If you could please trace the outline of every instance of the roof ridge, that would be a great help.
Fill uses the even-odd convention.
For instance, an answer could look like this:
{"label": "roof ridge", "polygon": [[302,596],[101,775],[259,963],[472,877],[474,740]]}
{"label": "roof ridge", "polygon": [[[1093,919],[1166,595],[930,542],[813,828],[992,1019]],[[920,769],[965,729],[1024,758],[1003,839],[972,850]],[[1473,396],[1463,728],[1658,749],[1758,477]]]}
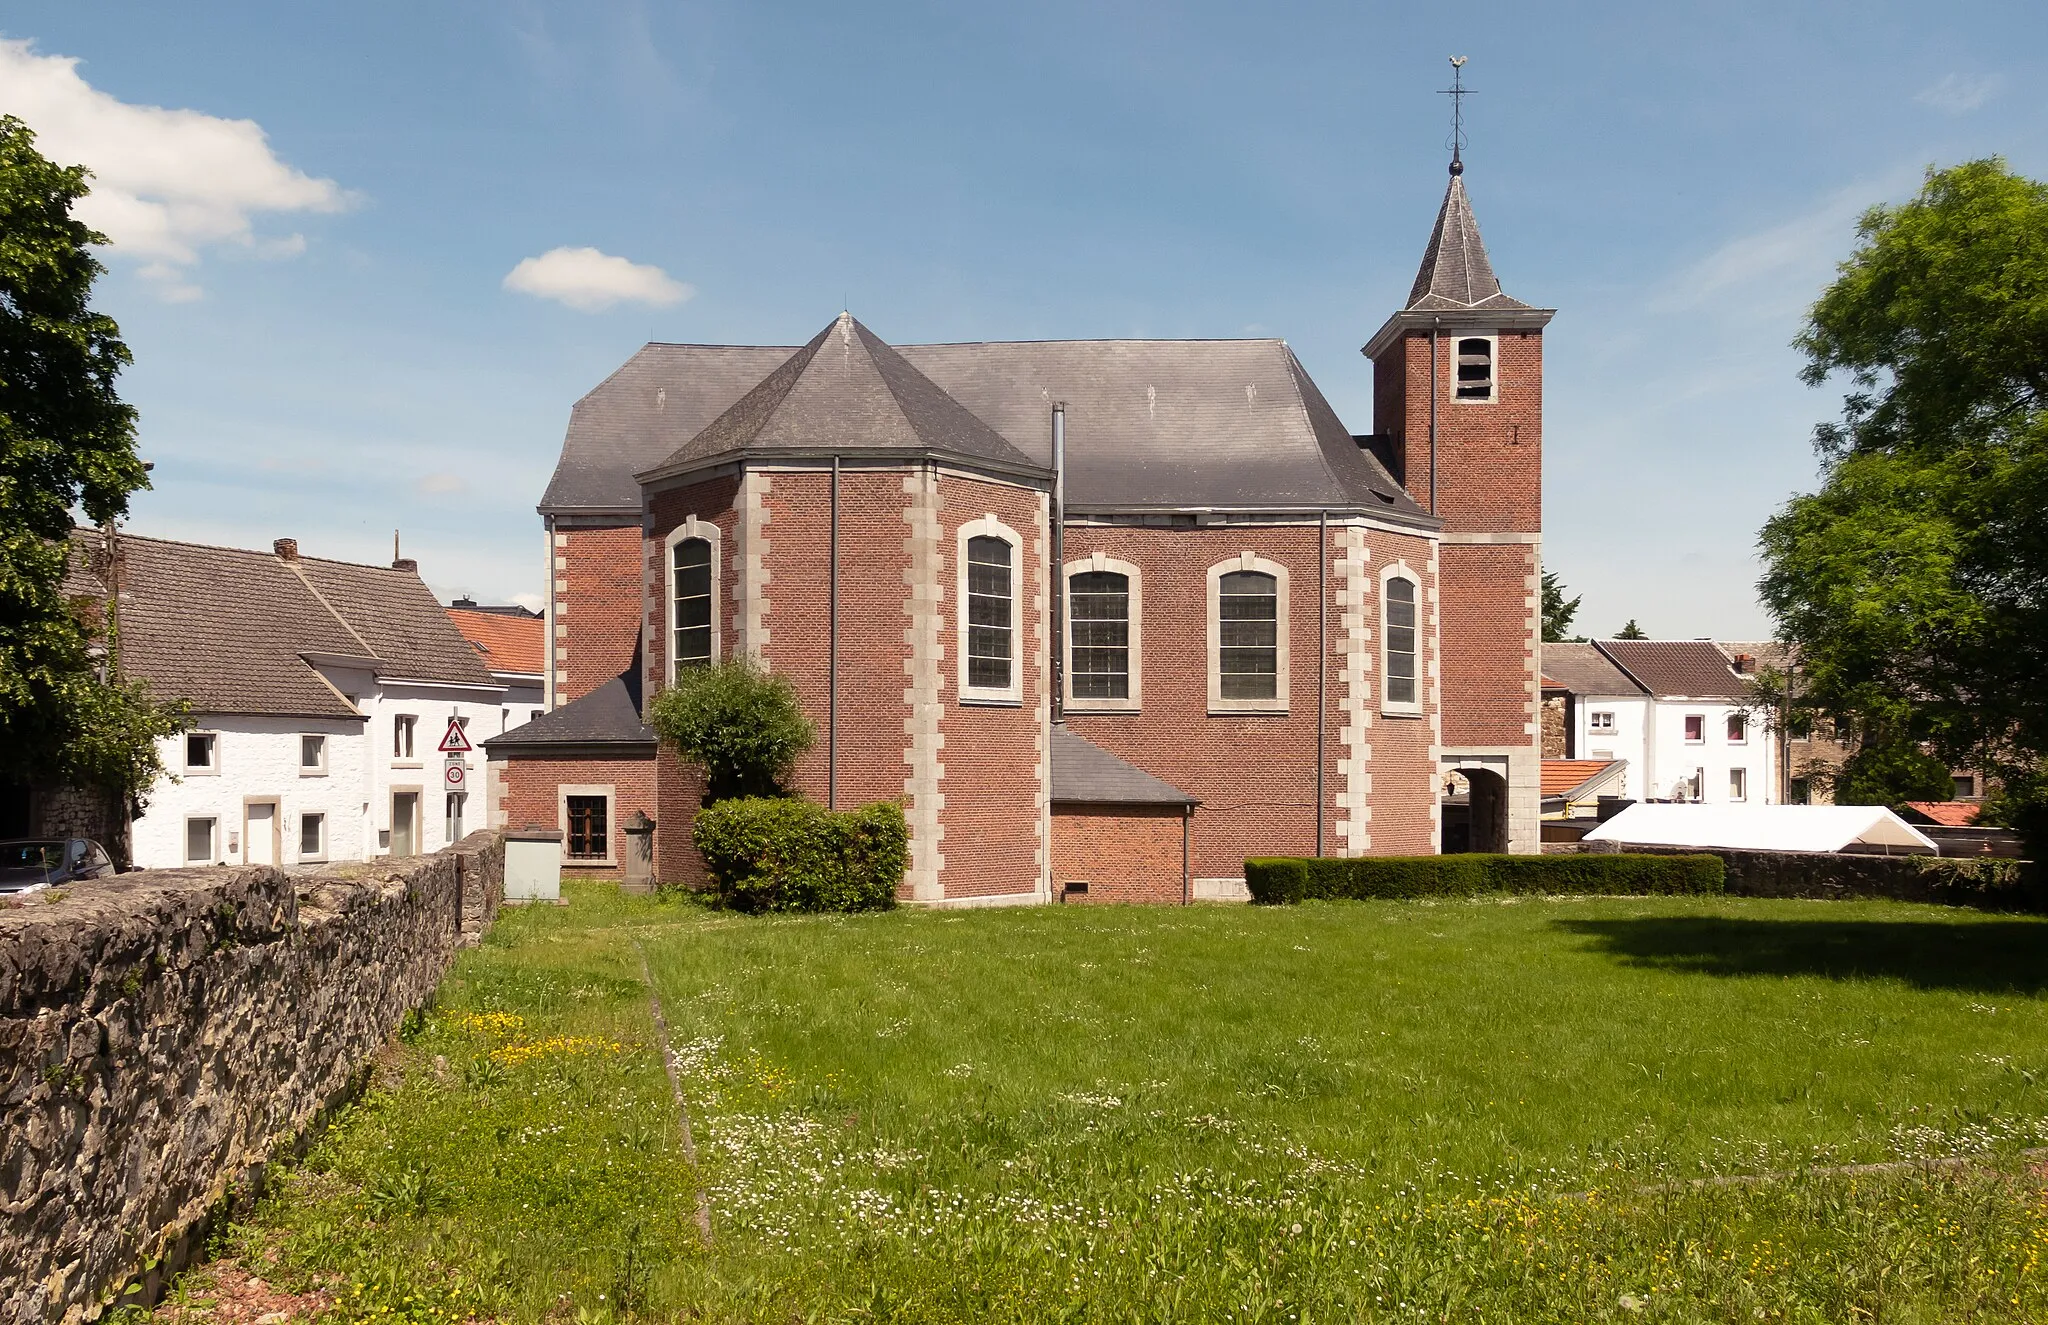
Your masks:
{"label": "roof ridge", "polygon": [[312,596],[346,632],[362,646],[366,657],[383,661],[382,657],[356,629],[342,616],[295,563],[281,558],[274,558],[300,581]]}

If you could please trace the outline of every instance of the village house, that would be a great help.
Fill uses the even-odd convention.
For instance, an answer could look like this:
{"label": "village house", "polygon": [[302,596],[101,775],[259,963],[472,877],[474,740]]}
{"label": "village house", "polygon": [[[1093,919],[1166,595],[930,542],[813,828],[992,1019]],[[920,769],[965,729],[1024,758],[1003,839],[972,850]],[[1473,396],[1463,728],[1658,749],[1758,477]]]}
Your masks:
{"label": "village house", "polygon": [[[410,559],[376,567],[302,556],[293,539],[278,539],[269,553],[139,537],[115,532],[100,580],[119,620],[117,668],[124,677],[145,681],[155,697],[189,703],[192,727],[159,744],[168,775],[145,794],[143,811],[129,826],[132,860],[146,868],[218,863],[291,865],[405,856],[436,850],[484,823],[469,806],[484,763],[480,753],[444,753],[440,748],[452,722],[467,743],[501,732],[510,720],[507,692],[423,583]],[[82,530],[79,545],[98,544],[109,535]]]}
{"label": "village house", "polygon": [[645,726],[645,704],[684,668],[745,654],[793,681],[821,739],[795,772],[799,791],[831,806],[902,799],[913,835],[903,900],[944,906],[1240,895],[1247,855],[1436,852],[1447,774],[1469,795],[1468,838],[1475,850],[1539,849],[1538,625],[1543,331],[1552,314],[1501,292],[1456,163],[1408,300],[1369,338],[1376,426],[1354,435],[1284,341],[1080,341],[891,345],[846,313],[799,346],[648,345],[577,404],[541,509],[548,548],[546,715],[486,742],[506,824],[561,829],[571,870],[616,871],[628,816],[653,818],[658,878],[701,881],[689,835],[702,785]]}
{"label": "village house", "polygon": [[1553,750],[1553,794],[1560,798],[1560,813],[1583,809],[1603,795],[1637,800],[1780,804],[1778,740],[1763,715],[1750,711],[1742,662],[1709,641],[1604,640],[1542,645],[1542,671],[1546,697],[1555,702],[1562,715]]}

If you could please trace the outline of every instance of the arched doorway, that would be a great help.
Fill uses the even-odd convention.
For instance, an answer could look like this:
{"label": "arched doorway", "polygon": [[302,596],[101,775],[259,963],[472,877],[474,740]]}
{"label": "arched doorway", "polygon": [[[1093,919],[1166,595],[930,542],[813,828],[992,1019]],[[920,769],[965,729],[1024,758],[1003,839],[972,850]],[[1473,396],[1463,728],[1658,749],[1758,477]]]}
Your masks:
{"label": "arched doorway", "polygon": [[1508,787],[1505,777],[1490,768],[1463,765],[1449,771],[1442,808],[1442,835],[1440,849],[1444,854],[1472,852],[1505,853],[1509,850]]}

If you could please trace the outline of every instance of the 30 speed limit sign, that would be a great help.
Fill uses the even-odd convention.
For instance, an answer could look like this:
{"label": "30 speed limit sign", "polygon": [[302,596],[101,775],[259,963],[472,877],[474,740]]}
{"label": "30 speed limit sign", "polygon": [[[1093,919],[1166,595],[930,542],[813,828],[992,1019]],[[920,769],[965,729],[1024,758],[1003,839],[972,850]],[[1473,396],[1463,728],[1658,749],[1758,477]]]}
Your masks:
{"label": "30 speed limit sign", "polygon": [[461,791],[466,789],[466,764],[458,760],[451,760],[445,765],[444,776],[444,789],[450,791]]}

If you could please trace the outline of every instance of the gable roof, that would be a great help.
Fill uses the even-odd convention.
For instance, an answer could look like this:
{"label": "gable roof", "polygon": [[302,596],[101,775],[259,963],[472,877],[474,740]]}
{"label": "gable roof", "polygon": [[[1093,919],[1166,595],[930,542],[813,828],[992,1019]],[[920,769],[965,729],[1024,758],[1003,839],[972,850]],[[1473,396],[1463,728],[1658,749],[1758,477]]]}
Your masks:
{"label": "gable roof", "polygon": [[[1077,513],[1212,510],[1354,510],[1427,529],[1437,524],[1354,439],[1283,340],[1185,341],[1124,340],[968,343],[893,347],[902,363],[1022,456],[1035,473],[1049,472],[1051,405],[1066,403],[1067,508]],[[769,415],[800,404],[794,383],[770,388],[769,379],[810,347],[727,347],[651,344],[579,402],[572,413],[561,456],[539,509],[550,514],[638,515],[641,498],[636,475],[671,468],[663,463],[689,448],[685,457],[708,455],[722,441],[696,446],[699,435],[757,390],[782,402]],[[938,409],[899,381],[889,401],[910,427],[939,428]],[[717,438],[735,437],[754,425],[751,413],[725,421]],[[880,378],[884,358],[861,341]]]}
{"label": "gable roof", "polygon": [[564,746],[626,746],[652,753],[657,737],[641,718],[640,658],[636,649],[634,662],[625,672],[579,698],[481,743],[489,753],[530,751],[536,753]]}
{"label": "gable roof", "polygon": [[544,668],[544,619],[536,615],[515,615],[500,610],[448,607],[447,614],[454,626],[473,645],[487,669],[498,674],[540,675]]}
{"label": "gable roof", "polygon": [[1050,471],[1027,457],[850,315],[845,312],[660,464],[636,476],[646,481],[693,468],[715,458],[767,453],[863,455],[928,454],[954,457],[1012,472],[1042,477]]}
{"label": "gable roof", "polygon": [[1409,297],[1405,311],[1496,309],[1528,309],[1532,306],[1504,294],[1487,255],[1463,180],[1462,168],[1455,166]]}
{"label": "gable roof", "polygon": [[1560,797],[1569,801],[1582,799],[1613,779],[1626,765],[1626,760],[1543,759],[1540,768],[1540,798]]}
{"label": "gable roof", "polygon": [[1077,804],[1131,804],[1184,805],[1199,804],[1198,799],[1110,753],[1060,723],[1052,727],[1050,746],[1053,803]]}
{"label": "gable roof", "polygon": [[158,697],[187,700],[195,713],[357,718],[362,716],[301,654],[360,658],[375,674],[488,686],[492,680],[416,573],[306,558],[288,562],[272,554],[149,538],[119,533],[114,571],[121,625],[118,663],[122,674],[145,681]]}
{"label": "gable roof", "polygon": [[1737,701],[1746,697],[1742,678],[1734,672],[1727,656],[1710,641],[1606,640],[1594,642],[1596,648],[1648,693],[1660,697]]}
{"label": "gable roof", "polygon": [[1576,695],[1625,696],[1640,694],[1644,690],[1590,642],[1546,642],[1539,646],[1544,689],[1561,689]]}
{"label": "gable roof", "polygon": [[1921,821],[1941,827],[1969,827],[1975,824],[1983,808],[1980,803],[1957,801],[1907,801],[1902,807],[1906,813],[1902,816],[1910,822]]}

